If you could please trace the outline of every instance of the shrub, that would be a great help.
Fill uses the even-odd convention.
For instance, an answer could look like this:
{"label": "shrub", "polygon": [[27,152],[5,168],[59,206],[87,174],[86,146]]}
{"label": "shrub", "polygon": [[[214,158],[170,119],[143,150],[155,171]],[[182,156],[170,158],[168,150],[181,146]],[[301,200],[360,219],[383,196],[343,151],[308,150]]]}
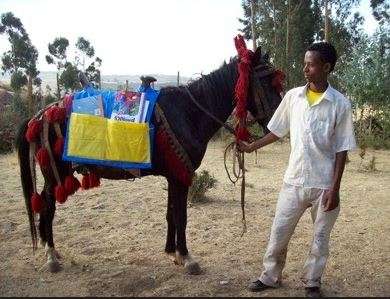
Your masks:
{"label": "shrub", "polygon": [[217,181],[207,170],[203,170],[200,174],[195,173],[195,178],[194,176],[193,182],[190,188],[189,187],[188,199],[190,203],[203,202],[205,201],[205,197],[204,195],[206,191],[216,186]]}
{"label": "shrub", "polygon": [[15,94],[12,100],[12,104],[5,106],[3,110],[0,113],[0,153],[4,153],[11,152],[12,150],[17,129],[22,120],[27,118],[28,114],[26,103],[22,99],[19,95]]}
{"label": "shrub", "polygon": [[[57,97],[51,94],[47,94],[44,96],[44,100],[45,106],[54,102],[57,101]],[[43,108],[45,107],[40,107]]]}
{"label": "shrub", "polygon": [[0,118],[0,154],[7,153],[12,151],[13,143],[15,136],[15,127],[17,123],[16,115],[15,115],[10,107],[5,107],[5,109],[0,112],[1,113]]}
{"label": "shrub", "polygon": [[372,156],[367,159],[366,159],[363,157],[359,165],[358,170],[358,171],[363,172],[375,172],[377,171],[376,164],[376,159],[375,155],[372,155]]}
{"label": "shrub", "polygon": [[360,147],[365,147],[377,149],[390,149],[390,108],[386,107],[381,110],[382,111],[375,113],[377,114],[367,116],[359,119],[354,122],[355,133],[357,138],[357,141]]}

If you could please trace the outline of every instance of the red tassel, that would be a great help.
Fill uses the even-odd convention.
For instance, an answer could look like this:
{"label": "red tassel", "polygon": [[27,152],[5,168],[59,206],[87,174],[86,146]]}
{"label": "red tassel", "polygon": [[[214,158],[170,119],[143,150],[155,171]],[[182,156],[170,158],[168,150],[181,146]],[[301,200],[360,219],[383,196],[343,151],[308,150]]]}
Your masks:
{"label": "red tassel", "polygon": [[162,154],[165,167],[168,171],[170,175],[171,175],[186,186],[191,186],[193,177],[185,165],[177,156],[171,145],[169,143],[169,138],[166,132],[160,129],[156,134],[155,140],[158,152]]}
{"label": "red tassel", "polygon": [[87,174],[88,175],[83,175],[81,186],[82,186],[82,189],[86,190],[90,188],[90,184],[89,175]]}
{"label": "red tassel", "polygon": [[80,187],[80,183],[77,178],[72,175],[70,175],[66,177],[64,183],[65,190],[68,195],[73,195]]}
{"label": "red tassel", "polygon": [[58,107],[57,116],[57,122],[62,123],[65,121],[67,113],[66,110],[66,108],[62,107]]}
{"label": "red tassel", "polygon": [[53,123],[57,120],[55,118],[56,110],[56,106],[53,106],[51,107],[44,112],[44,114],[46,118],[46,119],[49,123]]}
{"label": "red tassel", "polygon": [[89,184],[90,188],[96,187],[100,186],[100,179],[95,173],[91,172],[89,175]]}
{"label": "red tassel", "polygon": [[249,141],[250,134],[247,128],[245,127],[243,127],[239,126],[236,131],[236,137],[238,140]]}
{"label": "red tassel", "polygon": [[40,133],[42,130],[42,122],[43,121],[34,119],[30,121],[28,125],[28,128],[25,135],[27,141],[31,143],[32,142],[34,142],[38,140]]}
{"label": "red tassel", "polygon": [[57,185],[55,188],[55,195],[56,201],[62,204],[66,201],[67,197],[67,194],[63,185]]}
{"label": "red tassel", "polygon": [[38,193],[35,192],[32,196],[31,199],[31,203],[32,211],[35,213],[39,213],[42,209],[43,205],[43,201],[41,197]]}
{"label": "red tassel", "polygon": [[240,61],[238,65],[238,70],[239,76],[235,88],[235,98],[236,102],[235,115],[237,121],[238,119],[238,127],[236,127],[236,139],[248,141],[250,135],[245,125],[245,120],[247,113],[247,96],[249,84],[249,75],[250,71],[253,52],[247,49],[245,42],[242,36],[238,35],[234,40]]}
{"label": "red tassel", "polygon": [[66,116],[66,109],[62,107],[54,106],[53,106],[48,109],[44,112],[46,118],[49,123],[54,123],[56,122],[61,123],[65,120]]}
{"label": "red tassel", "polygon": [[35,157],[39,164],[41,168],[45,169],[49,167],[50,165],[50,157],[46,148],[42,147],[36,152],[36,153]]}
{"label": "red tassel", "polygon": [[57,137],[54,147],[54,152],[57,157],[61,157],[63,152],[64,144],[64,138],[62,137]]}
{"label": "red tassel", "polygon": [[245,117],[246,113],[246,106],[247,96],[249,84],[249,71],[250,67],[249,65],[242,62],[240,62],[239,65],[239,78],[236,84],[235,89],[235,97],[237,105],[236,110],[236,114],[237,118],[241,118]]}
{"label": "red tassel", "polygon": [[73,98],[73,94],[71,95],[68,94],[64,96],[63,101],[63,106],[64,106],[66,111],[66,115],[69,115],[71,113]]}

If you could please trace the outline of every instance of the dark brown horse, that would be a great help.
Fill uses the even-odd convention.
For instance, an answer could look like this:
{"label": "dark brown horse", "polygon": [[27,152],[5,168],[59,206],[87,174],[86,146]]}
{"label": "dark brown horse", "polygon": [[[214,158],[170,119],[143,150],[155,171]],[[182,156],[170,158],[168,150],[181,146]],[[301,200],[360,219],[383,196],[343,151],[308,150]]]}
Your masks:
{"label": "dark brown horse", "polygon": [[[159,95],[158,104],[154,112],[153,121],[158,135],[163,133],[172,139],[165,146],[170,146],[173,152],[179,156],[189,170],[191,175],[200,165],[206,151],[207,145],[212,136],[221,128],[221,124],[203,111],[206,110],[221,122],[225,122],[232,113],[234,106],[234,92],[238,77],[238,68],[239,58],[233,58],[218,69],[184,86],[162,88]],[[141,170],[141,176],[152,175],[162,175],[168,180],[167,225],[167,235],[165,252],[174,259],[175,263],[184,266],[189,273],[199,273],[200,268],[197,262],[191,259],[186,244],[187,204],[188,184],[176,174],[179,170],[174,167],[164,151],[163,145],[157,142],[153,149],[152,158],[152,170]],[[260,126],[267,132],[266,125],[281,101],[280,94],[274,84],[275,72],[265,55],[259,49],[252,55],[250,70],[247,109],[256,119]],[[41,243],[45,248],[48,259],[47,264],[50,271],[54,272],[59,270],[60,266],[54,246],[52,225],[56,207],[56,200],[54,194],[54,187],[56,183],[53,173],[50,169],[42,172],[45,182],[41,196],[45,204],[39,215],[39,222],[38,229]],[[33,175],[30,167],[29,144],[25,137],[28,121],[21,125],[16,142],[20,165],[22,184],[34,247],[35,249],[37,241],[37,231],[34,220],[35,214],[32,210],[30,199],[33,193]],[[89,170],[93,170],[100,178],[117,179],[128,179],[132,177],[128,171],[105,167],[84,166]],[[56,158],[55,162],[61,179],[78,169],[72,168],[72,164]],[[55,135],[54,129],[50,128],[50,143],[53,144]],[[193,97],[198,104],[194,103]]]}

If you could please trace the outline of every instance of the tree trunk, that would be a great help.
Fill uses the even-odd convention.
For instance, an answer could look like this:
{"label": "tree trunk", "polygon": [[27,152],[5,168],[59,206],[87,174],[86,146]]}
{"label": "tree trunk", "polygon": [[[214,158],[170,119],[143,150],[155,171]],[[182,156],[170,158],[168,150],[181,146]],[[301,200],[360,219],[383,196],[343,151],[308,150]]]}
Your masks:
{"label": "tree trunk", "polygon": [[29,74],[28,78],[27,89],[28,109],[30,117],[31,116],[33,115],[35,111],[34,100],[32,92],[32,81],[33,81],[31,76]]}
{"label": "tree trunk", "polygon": [[57,100],[60,100],[60,91],[59,80],[59,76],[57,72],[56,77],[57,91]]}
{"label": "tree trunk", "polygon": [[325,40],[327,42],[329,42],[330,26],[329,13],[330,11],[328,7],[329,1],[330,0],[325,0],[325,26],[324,30]]}
{"label": "tree trunk", "polygon": [[286,82],[286,86],[289,87],[289,68],[288,66],[290,58],[290,31],[291,11],[291,0],[288,0],[287,9],[286,29],[286,39],[285,58],[285,71],[286,79],[285,77]]}
{"label": "tree trunk", "polygon": [[274,49],[275,53],[274,58],[274,65],[277,66],[277,60],[276,49],[278,49],[277,36],[277,32],[276,13],[275,0],[272,1],[273,11],[273,22],[274,40]]}
{"label": "tree trunk", "polygon": [[101,89],[101,74],[100,70],[97,70],[98,76],[98,88]]}
{"label": "tree trunk", "polygon": [[42,108],[46,107],[46,98],[42,93],[42,89],[40,86],[39,91],[41,102],[41,107],[39,108],[44,109]]}
{"label": "tree trunk", "polygon": [[360,126],[359,131],[361,135],[361,136],[365,134],[364,121],[364,114],[365,108],[363,106],[363,104],[360,112]]}
{"label": "tree trunk", "polygon": [[372,127],[373,113],[372,114],[373,109],[371,107],[369,110],[369,126],[368,131],[370,136],[372,133]]}
{"label": "tree trunk", "polygon": [[256,41],[255,23],[255,0],[251,0],[251,25],[252,37],[253,47],[253,51],[256,51],[257,46]]}

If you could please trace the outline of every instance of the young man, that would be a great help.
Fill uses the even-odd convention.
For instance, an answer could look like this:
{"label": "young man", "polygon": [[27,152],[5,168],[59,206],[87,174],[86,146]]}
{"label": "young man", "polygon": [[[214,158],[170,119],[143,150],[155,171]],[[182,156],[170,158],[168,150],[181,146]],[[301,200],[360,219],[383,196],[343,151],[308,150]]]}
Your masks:
{"label": "young man", "polygon": [[274,142],[290,132],[291,152],[288,166],[279,196],[269,241],[263,261],[264,269],[260,277],[249,285],[250,291],[261,291],[265,289],[280,286],[286,258],[288,243],[300,218],[307,208],[311,207],[311,214],[314,225],[314,231],[311,249],[303,269],[302,281],[305,285],[306,295],[312,297],[321,296],[320,290],[321,280],[328,256],[328,246],[330,234],[339,212],[339,190],[346,159],[347,151],[356,147],[352,121],[351,104],[342,94],[330,86],[328,79],[329,74],[333,71],[337,58],[337,53],[333,46],[326,42],[319,42],[311,45],[305,54],[303,72],[308,84],[304,86],[292,89],[285,96],[268,125],[270,133],[252,143],[240,142],[239,146],[241,150],[248,153]]}

